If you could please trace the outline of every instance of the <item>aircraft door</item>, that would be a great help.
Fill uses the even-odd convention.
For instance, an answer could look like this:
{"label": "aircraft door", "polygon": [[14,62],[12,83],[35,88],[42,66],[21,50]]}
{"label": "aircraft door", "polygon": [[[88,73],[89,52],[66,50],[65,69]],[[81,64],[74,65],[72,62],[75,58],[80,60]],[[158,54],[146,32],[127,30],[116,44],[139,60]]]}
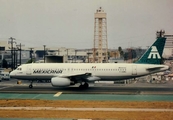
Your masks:
{"label": "aircraft door", "polygon": [[31,75],[32,71],[32,65],[28,65],[27,68],[26,74],[29,75]]}
{"label": "aircraft door", "polygon": [[137,75],[137,67],[138,66],[134,65],[132,67],[132,75]]}

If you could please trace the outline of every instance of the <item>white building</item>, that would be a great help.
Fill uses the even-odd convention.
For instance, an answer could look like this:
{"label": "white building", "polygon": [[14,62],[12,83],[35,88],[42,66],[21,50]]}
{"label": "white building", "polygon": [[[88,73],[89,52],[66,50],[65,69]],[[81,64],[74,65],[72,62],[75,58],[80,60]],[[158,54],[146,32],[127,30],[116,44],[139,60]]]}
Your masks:
{"label": "white building", "polygon": [[164,58],[168,58],[173,56],[173,35],[164,35],[164,37],[168,38],[166,40],[165,47],[163,52],[163,56]]}

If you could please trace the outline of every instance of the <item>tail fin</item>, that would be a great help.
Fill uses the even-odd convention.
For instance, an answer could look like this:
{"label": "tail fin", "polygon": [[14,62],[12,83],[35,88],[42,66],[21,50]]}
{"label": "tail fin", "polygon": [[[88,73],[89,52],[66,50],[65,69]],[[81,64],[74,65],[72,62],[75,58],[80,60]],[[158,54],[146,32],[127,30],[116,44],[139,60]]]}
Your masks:
{"label": "tail fin", "polygon": [[136,63],[147,64],[161,64],[162,62],[162,55],[165,44],[166,38],[162,37],[161,37],[157,39],[153,44],[142,56]]}

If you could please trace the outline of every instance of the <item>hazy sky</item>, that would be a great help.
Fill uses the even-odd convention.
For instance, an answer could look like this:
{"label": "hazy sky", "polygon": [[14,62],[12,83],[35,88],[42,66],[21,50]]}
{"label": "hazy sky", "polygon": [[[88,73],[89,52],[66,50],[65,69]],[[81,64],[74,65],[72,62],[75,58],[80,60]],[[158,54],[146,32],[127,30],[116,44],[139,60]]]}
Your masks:
{"label": "hazy sky", "polygon": [[25,44],[25,46],[32,47],[43,46],[44,44],[48,47],[58,47],[79,48],[77,49],[86,48],[93,48],[94,30],[94,14],[99,7],[101,6],[107,14],[107,20],[108,48],[118,48],[118,46],[122,46],[123,48],[130,47],[140,47],[146,48],[146,46],[150,45],[154,42],[156,35],[155,35],[157,30],[164,29],[167,34],[173,34],[173,0],[0,0],[0,40],[8,40],[9,37],[13,37],[17,39],[17,43]]}

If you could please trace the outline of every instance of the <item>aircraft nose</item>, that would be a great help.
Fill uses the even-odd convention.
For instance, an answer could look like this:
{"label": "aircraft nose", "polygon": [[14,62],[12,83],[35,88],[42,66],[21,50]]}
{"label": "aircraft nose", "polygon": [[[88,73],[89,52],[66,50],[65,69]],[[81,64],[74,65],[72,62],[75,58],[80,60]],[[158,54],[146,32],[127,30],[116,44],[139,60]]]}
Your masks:
{"label": "aircraft nose", "polygon": [[10,78],[13,78],[15,76],[15,72],[13,71],[11,72],[10,73]]}

